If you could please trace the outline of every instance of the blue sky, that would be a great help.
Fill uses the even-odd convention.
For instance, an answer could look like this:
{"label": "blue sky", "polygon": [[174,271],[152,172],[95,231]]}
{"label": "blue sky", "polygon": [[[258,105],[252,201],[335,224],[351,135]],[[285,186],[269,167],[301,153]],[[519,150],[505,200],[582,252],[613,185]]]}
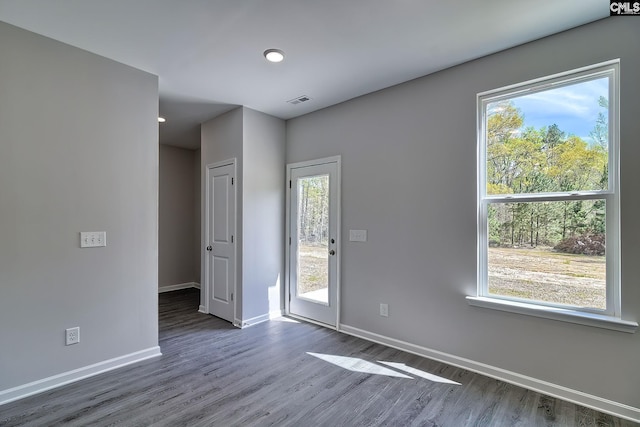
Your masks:
{"label": "blue sky", "polygon": [[515,98],[512,98],[513,103],[523,114],[525,119],[524,127],[532,126],[537,129],[544,126],[548,126],[554,123],[558,125],[561,130],[568,134],[572,134],[581,137],[587,141],[591,140],[589,133],[594,128],[599,112],[603,112],[606,116],[606,111],[598,105],[598,100],[601,95],[608,99],[608,77],[598,79],[536,93]]}

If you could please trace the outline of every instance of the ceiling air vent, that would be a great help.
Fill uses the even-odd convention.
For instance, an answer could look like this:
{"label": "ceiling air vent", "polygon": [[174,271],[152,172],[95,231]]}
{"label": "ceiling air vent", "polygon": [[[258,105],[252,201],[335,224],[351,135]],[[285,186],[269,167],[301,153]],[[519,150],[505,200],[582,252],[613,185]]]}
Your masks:
{"label": "ceiling air vent", "polygon": [[297,97],[288,101],[287,102],[293,105],[295,105],[306,102],[311,100],[311,98],[305,95],[304,95]]}

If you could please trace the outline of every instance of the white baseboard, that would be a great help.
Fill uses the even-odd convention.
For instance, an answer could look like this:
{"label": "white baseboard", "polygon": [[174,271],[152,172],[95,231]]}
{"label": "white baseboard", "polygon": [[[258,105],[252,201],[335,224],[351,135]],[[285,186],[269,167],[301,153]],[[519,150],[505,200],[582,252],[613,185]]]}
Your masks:
{"label": "white baseboard", "polygon": [[199,305],[198,313],[199,312],[204,314],[208,314],[204,305]]}
{"label": "white baseboard", "polygon": [[162,355],[159,345],[150,348],[118,357],[46,378],[12,388],[0,391],[0,405],[14,401],[55,388],[125,366]]}
{"label": "white baseboard", "polygon": [[625,419],[640,423],[640,409],[551,383],[492,366],[413,344],[360,329],[343,324],[338,328],[341,332],[404,351],[465,369],[540,393],[584,406]]}
{"label": "white baseboard", "polygon": [[273,310],[268,313],[248,319],[241,321],[237,319],[233,322],[234,326],[241,328],[249,327],[273,319],[278,318],[283,316],[283,310]]}
{"label": "white baseboard", "polygon": [[253,326],[260,323],[267,321],[271,318],[270,317],[269,313],[267,313],[262,315],[251,318],[241,321],[240,326],[242,328]]}
{"label": "white baseboard", "polygon": [[160,286],[158,289],[159,294],[160,293],[167,292],[178,290],[191,288],[195,288],[200,289],[200,284],[196,282],[188,282],[184,283],[171,285]]}

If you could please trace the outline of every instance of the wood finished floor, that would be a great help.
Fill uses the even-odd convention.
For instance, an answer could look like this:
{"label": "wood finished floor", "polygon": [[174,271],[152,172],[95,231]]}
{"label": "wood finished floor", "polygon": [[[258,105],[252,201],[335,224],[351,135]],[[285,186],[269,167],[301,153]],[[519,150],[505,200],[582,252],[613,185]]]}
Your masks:
{"label": "wood finished floor", "polygon": [[[631,426],[636,424],[467,371],[313,325],[275,320],[240,330],[214,317],[198,313],[199,295],[197,290],[183,290],[160,294],[160,341],[163,357],[142,362],[15,402],[0,406],[0,426],[332,426]],[[443,383],[424,378],[425,372],[460,384]],[[404,364],[410,369],[402,370],[380,362]],[[348,366],[351,370],[336,365],[325,359]],[[352,358],[335,360],[337,356]]]}

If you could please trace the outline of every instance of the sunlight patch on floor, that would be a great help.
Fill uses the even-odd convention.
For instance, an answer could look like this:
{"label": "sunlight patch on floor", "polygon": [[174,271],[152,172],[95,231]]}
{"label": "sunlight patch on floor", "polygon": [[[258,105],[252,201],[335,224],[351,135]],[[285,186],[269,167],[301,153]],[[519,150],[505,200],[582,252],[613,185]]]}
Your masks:
{"label": "sunlight patch on floor", "polygon": [[413,379],[413,378],[404,374],[362,359],[344,356],[306,352],[310,355],[342,368],[350,371],[377,375],[381,375],[400,378]]}
{"label": "sunlight patch on floor", "polygon": [[423,371],[419,369],[408,366],[403,363],[392,362],[378,361],[380,363],[398,370],[400,370],[412,375],[416,376],[435,382],[447,384],[461,385],[460,383]]}
{"label": "sunlight patch on floor", "polygon": [[290,323],[294,323],[299,324],[300,322],[296,320],[289,317],[282,316],[280,317],[275,317],[269,320],[273,321]]}
{"label": "sunlight patch on floor", "polygon": [[413,367],[408,366],[404,363],[381,361],[376,363],[367,361],[360,358],[319,353],[307,352],[307,354],[327,362],[344,369],[354,372],[408,379],[413,379],[415,378],[406,374],[408,374],[434,382],[445,384],[458,385],[462,384],[430,373]]}

